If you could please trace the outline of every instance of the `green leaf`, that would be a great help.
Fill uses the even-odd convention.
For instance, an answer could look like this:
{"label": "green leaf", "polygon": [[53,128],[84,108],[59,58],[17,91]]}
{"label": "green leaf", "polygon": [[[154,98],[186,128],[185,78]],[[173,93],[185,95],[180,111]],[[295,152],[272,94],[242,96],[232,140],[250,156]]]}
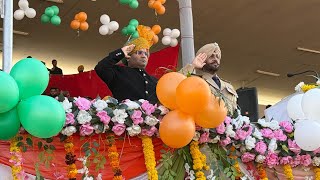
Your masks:
{"label": "green leaf", "polygon": [[33,147],[33,142],[31,138],[27,138],[26,140],[27,144],[31,147]]}
{"label": "green leaf", "polygon": [[44,140],[48,143],[49,143],[53,142],[53,138],[47,138]]}
{"label": "green leaf", "polygon": [[19,147],[23,146],[25,144],[22,142],[18,142],[17,145]]}
{"label": "green leaf", "polygon": [[91,150],[95,155],[97,152],[98,151],[94,148],[91,148]]}
{"label": "green leaf", "polygon": [[230,168],[225,168],[224,171],[225,174],[230,171]]}
{"label": "green leaf", "polygon": [[227,175],[227,177],[231,177],[232,173],[230,172],[228,172]]}
{"label": "green leaf", "polygon": [[90,150],[88,150],[85,152],[85,156],[89,156],[90,154]]}
{"label": "green leaf", "polygon": [[171,167],[173,164],[172,159],[168,159],[168,163]]}
{"label": "green leaf", "polygon": [[40,152],[38,155],[38,157],[41,163],[42,162],[44,161],[44,151]]}
{"label": "green leaf", "polygon": [[169,164],[166,162],[164,162],[164,165],[165,169],[169,169]]}
{"label": "green leaf", "polygon": [[17,136],[17,141],[20,141],[24,139],[22,138],[24,137],[20,136],[18,138]]}
{"label": "green leaf", "polygon": [[166,179],[168,179],[169,175],[169,170],[165,170],[164,175],[163,173],[163,178]]}
{"label": "green leaf", "polygon": [[50,166],[50,162],[46,160],[45,163],[45,167],[48,169]]}
{"label": "green leaf", "polygon": [[289,153],[289,150],[287,146],[285,145],[283,145],[281,146],[284,151],[288,153]]}
{"label": "green leaf", "polygon": [[170,174],[175,177],[176,176],[177,176],[176,172],[175,172],[172,170],[170,170]]}
{"label": "green leaf", "polygon": [[165,159],[167,158],[166,154],[162,154],[161,156],[164,160]]}
{"label": "green leaf", "polygon": [[98,143],[94,141],[93,144],[95,147],[99,147],[99,144]]}
{"label": "green leaf", "polygon": [[235,176],[231,176],[231,179],[234,180],[235,180]]}
{"label": "green leaf", "polygon": [[22,151],[25,152],[27,151],[27,146],[22,146]]}
{"label": "green leaf", "polygon": [[82,136],[80,137],[80,141],[84,140],[85,138],[86,137]]}
{"label": "green leaf", "polygon": [[44,150],[47,150],[49,148],[47,144],[45,145],[44,146]]}
{"label": "green leaf", "polygon": [[55,146],[51,145],[49,147],[50,150],[56,150]]}
{"label": "green leaf", "polygon": [[89,142],[85,142],[87,143],[83,144],[83,148],[88,148],[90,146]]}
{"label": "green leaf", "polygon": [[99,159],[98,158],[94,158],[93,161],[93,163],[97,164],[98,162],[99,164]]}
{"label": "green leaf", "polygon": [[165,150],[161,149],[160,152],[161,154],[165,154],[167,152]]}
{"label": "green leaf", "polygon": [[41,141],[39,141],[38,144],[38,149],[41,150],[42,146],[43,145]]}

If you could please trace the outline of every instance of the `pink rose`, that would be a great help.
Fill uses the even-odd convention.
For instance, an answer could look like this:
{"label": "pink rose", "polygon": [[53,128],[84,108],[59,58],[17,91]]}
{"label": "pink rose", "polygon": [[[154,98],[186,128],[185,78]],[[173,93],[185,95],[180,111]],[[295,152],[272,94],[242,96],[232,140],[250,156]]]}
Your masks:
{"label": "pink rose", "polygon": [[83,124],[80,128],[80,135],[83,136],[89,135],[93,133],[94,129],[88,122],[87,124]]}
{"label": "pink rose", "polygon": [[139,110],[134,110],[133,114],[131,115],[131,119],[132,119],[134,124],[137,125],[141,123],[143,123],[143,118],[140,116],[142,116],[142,112]]}
{"label": "pink rose", "polygon": [[157,106],[158,105],[153,105],[149,103],[149,102],[145,100],[142,104],[141,106],[143,110],[144,110],[147,115],[151,115],[155,110]]}
{"label": "pink rose", "polygon": [[282,141],[286,141],[287,140],[287,136],[282,133],[284,132],[280,129],[275,131],[274,132],[274,138],[276,138],[278,140]]}
{"label": "pink rose", "polygon": [[246,163],[254,160],[255,159],[255,155],[251,153],[247,152],[244,152],[246,153],[242,154],[241,158],[242,162]]}
{"label": "pink rose", "polygon": [[81,98],[81,97],[77,99],[75,103],[77,107],[81,110],[89,110],[91,106],[91,102],[88,100],[84,98]]}
{"label": "pink rose", "polygon": [[301,152],[301,148],[298,146],[294,140],[289,139],[288,142],[289,150],[290,150],[296,154],[299,154]]}
{"label": "pink rose", "polygon": [[300,165],[301,156],[299,155],[297,155],[291,163],[292,168],[293,167],[297,167],[296,166]]}
{"label": "pink rose", "polygon": [[118,124],[120,123],[116,124],[117,125],[113,126],[112,131],[118,136],[122,135],[125,131],[126,130],[126,126],[123,124]]}
{"label": "pink rose", "polygon": [[227,115],[224,121],[225,124],[229,125],[231,122],[232,121],[230,117],[228,116]]}
{"label": "pink rose", "polygon": [[141,134],[147,136],[151,137],[152,136],[158,131],[156,127],[152,126],[149,130],[147,129],[142,129],[142,130]]}
{"label": "pink rose", "polygon": [[272,130],[267,128],[265,128],[261,130],[262,135],[267,138],[271,138],[270,139],[274,138],[274,134]]}
{"label": "pink rose", "polygon": [[216,132],[219,134],[223,134],[224,133],[226,129],[224,123],[222,123],[216,128]]}
{"label": "pink rose", "polygon": [[235,139],[238,140],[245,140],[247,136],[247,132],[240,129],[239,128],[236,132],[236,134]]}
{"label": "pink rose", "polygon": [[109,117],[106,111],[100,111],[96,114],[100,119],[100,121],[106,125],[108,125],[110,121],[111,117],[110,119],[110,115]]}
{"label": "pink rose", "polygon": [[204,143],[209,142],[210,138],[209,137],[209,132],[204,132],[201,136],[199,140],[199,143]]}
{"label": "pink rose", "polygon": [[72,113],[67,113],[66,116],[66,124],[65,122],[66,125],[70,124],[74,124],[75,123],[74,116]]}
{"label": "pink rose", "polygon": [[281,165],[292,164],[293,158],[290,156],[285,156],[287,157],[283,157],[280,159],[280,163]]}
{"label": "pink rose", "polygon": [[300,163],[301,165],[305,166],[309,166],[312,162],[311,156],[308,154],[306,155],[301,155],[300,158],[301,156]]}
{"label": "pink rose", "polygon": [[269,168],[273,168],[275,166],[279,164],[279,159],[277,154],[269,151],[266,157],[265,161],[267,165]]}
{"label": "pink rose", "polygon": [[283,121],[278,124],[282,127],[283,127],[285,132],[290,133],[293,131],[293,125],[288,121]]}
{"label": "pink rose", "polygon": [[231,143],[231,141],[230,137],[226,137],[226,139],[220,141],[220,143],[222,146],[226,146]]}
{"label": "pink rose", "polygon": [[262,155],[264,154],[267,149],[267,145],[262,141],[258,141],[260,142],[256,143],[255,148],[256,151]]}

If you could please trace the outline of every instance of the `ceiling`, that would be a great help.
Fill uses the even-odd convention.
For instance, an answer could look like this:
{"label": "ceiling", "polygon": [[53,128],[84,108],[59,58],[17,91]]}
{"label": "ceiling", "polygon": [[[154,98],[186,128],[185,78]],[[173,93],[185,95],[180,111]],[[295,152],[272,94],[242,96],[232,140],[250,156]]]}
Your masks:
{"label": "ceiling", "polygon": [[[270,0],[266,1],[252,0],[193,0],[195,50],[207,43],[218,42],[222,51],[221,69],[218,75],[225,79],[231,81],[236,88],[243,86],[258,88],[259,104],[272,104],[293,92],[295,85],[301,81],[314,82],[312,78],[304,76],[299,76],[291,78],[286,78],[286,73],[308,70],[318,70],[320,65],[320,54],[309,53],[296,50],[299,47],[320,50],[320,0],[308,0],[304,1],[298,0]],[[39,0],[29,0],[31,8],[35,8],[38,14],[35,19],[24,19],[20,21],[14,21],[14,29],[30,33],[29,36],[14,35],[14,62],[29,55],[45,61],[50,68],[52,59],[57,59],[60,67],[68,74],[76,73],[77,66],[84,63],[86,70],[92,69],[98,61],[111,51],[122,46],[126,40],[119,31],[110,36],[102,36],[97,32],[100,26],[99,17],[103,14],[108,14],[112,20],[119,21],[120,29],[128,23],[130,19],[135,18],[142,24],[151,26],[157,23],[164,28],[179,28],[179,8],[176,0],[166,0],[166,14],[161,16],[155,16],[153,11],[147,7],[147,1],[140,1],[140,7],[135,11],[126,6],[120,5],[117,0],[97,0],[93,2],[89,0],[64,0],[65,4],[58,4],[62,21],[61,26],[45,25],[40,23],[40,16],[46,7],[55,4]],[[83,11],[88,13],[89,32],[80,32],[80,36],[68,26],[76,13]],[[281,74],[279,78],[256,73],[257,69]],[[159,42],[153,50],[164,48]],[[16,11],[18,0],[14,0]]]}

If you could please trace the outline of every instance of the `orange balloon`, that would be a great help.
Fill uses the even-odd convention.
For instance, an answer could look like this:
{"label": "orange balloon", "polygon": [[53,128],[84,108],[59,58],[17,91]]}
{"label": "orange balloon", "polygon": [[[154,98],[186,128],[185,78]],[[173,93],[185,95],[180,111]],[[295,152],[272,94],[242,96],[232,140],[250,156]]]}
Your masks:
{"label": "orange balloon", "polygon": [[80,27],[80,22],[78,20],[74,20],[70,23],[70,27],[75,30],[79,29]]}
{"label": "orange balloon", "polygon": [[181,82],[178,86],[176,90],[176,101],[179,108],[181,110],[184,112],[191,114],[195,114],[201,112],[207,106],[210,101],[211,97],[211,91],[209,86],[207,82],[201,78],[200,77],[192,76],[194,77],[189,77]]}
{"label": "orange balloon", "polygon": [[152,41],[153,41],[153,45],[154,44],[158,43],[159,39],[160,38],[156,35],[154,35]]}
{"label": "orange balloon", "polygon": [[176,89],[179,84],[187,77],[183,75],[183,74],[175,72],[171,72],[162,76],[159,80],[156,87],[156,93],[159,100],[164,106],[172,110],[176,109],[178,108],[176,102]]}
{"label": "orange balloon", "polygon": [[81,22],[80,26],[80,30],[85,31],[87,31],[89,27],[89,24],[86,22]]}
{"label": "orange balloon", "polygon": [[161,31],[161,27],[159,25],[155,25],[152,27],[152,31],[156,34],[159,34]]}
{"label": "orange balloon", "polygon": [[85,12],[81,12],[76,15],[78,20],[81,22],[85,22],[87,19],[87,14]]}
{"label": "orange balloon", "polygon": [[167,0],[157,0],[162,4],[164,4],[166,1]]}
{"label": "orange balloon", "polygon": [[219,126],[225,119],[227,115],[227,109],[225,106],[225,105],[224,101],[219,98],[212,95],[211,100],[207,107],[203,110],[205,111],[199,113],[195,115],[195,120],[196,124],[204,128],[215,128]]}
{"label": "orange balloon", "polygon": [[192,116],[182,112],[178,110],[175,110],[168,113],[168,114],[164,116],[160,124],[159,131],[161,140],[168,146],[172,148],[180,148],[185,146],[189,144],[192,140],[195,134],[195,124]]}
{"label": "orange balloon", "polygon": [[153,8],[153,3],[154,5],[155,0],[150,0],[148,3],[148,7],[151,8]]}
{"label": "orange balloon", "polygon": [[153,9],[158,9],[162,6],[161,2],[157,1],[155,1],[152,6]]}
{"label": "orange balloon", "polygon": [[160,7],[157,9],[156,10],[157,14],[162,15],[165,13],[165,8],[162,4],[161,7]]}

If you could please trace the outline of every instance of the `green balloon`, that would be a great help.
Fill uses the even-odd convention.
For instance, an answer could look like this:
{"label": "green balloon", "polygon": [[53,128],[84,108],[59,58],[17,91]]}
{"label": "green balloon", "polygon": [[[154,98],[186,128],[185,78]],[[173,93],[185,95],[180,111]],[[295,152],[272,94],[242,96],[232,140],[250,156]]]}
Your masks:
{"label": "green balloon", "polygon": [[20,128],[20,123],[18,115],[17,110],[18,109],[14,108],[13,109],[5,113],[0,113],[0,130],[1,128],[0,135],[0,140],[8,140],[15,136],[18,132]]}
{"label": "green balloon", "polygon": [[136,28],[139,24],[138,20],[134,19],[131,19],[129,23],[129,25],[131,25],[135,27]]}
{"label": "green balloon", "polygon": [[45,14],[50,17],[52,17],[54,14],[54,10],[50,7],[49,7],[45,9]]}
{"label": "green balloon", "polygon": [[27,132],[36,137],[43,138],[49,138],[58,134],[62,129],[65,123],[66,117],[65,110],[59,102],[53,98],[48,96],[38,95],[39,96],[34,96],[20,102],[17,107],[21,123]]}
{"label": "green balloon", "polygon": [[61,24],[61,20],[59,16],[54,15],[51,19],[51,22],[52,24],[57,26]]}
{"label": "green balloon", "polygon": [[127,4],[128,4],[133,0],[119,0],[120,4],[124,4],[122,5]]}
{"label": "green balloon", "polygon": [[124,27],[121,32],[122,32],[123,35],[128,35],[128,31],[127,27]]}
{"label": "green balloon", "polygon": [[8,111],[17,105],[19,100],[19,89],[17,84],[15,80],[8,74],[2,71],[0,71],[0,113],[3,113]]}
{"label": "green balloon", "polygon": [[137,9],[139,5],[138,1],[136,0],[135,0],[131,1],[132,2],[128,5],[133,9]]}
{"label": "green balloon", "polygon": [[42,94],[45,90],[46,89],[49,82],[49,73],[47,69],[44,64],[40,61],[34,58],[26,58],[22,60],[21,60],[15,64],[11,70],[10,74],[15,80],[16,81],[19,88],[19,93],[20,99],[25,99],[30,97],[33,96]]}
{"label": "green balloon", "polygon": [[59,7],[54,5],[55,6],[51,6],[51,8],[54,12],[54,15],[58,15],[59,13]]}
{"label": "green balloon", "polygon": [[135,26],[131,25],[128,25],[127,28],[127,33],[129,34],[133,34],[136,30]]}
{"label": "green balloon", "polygon": [[138,38],[139,37],[139,33],[136,31],[132,34],[132,38]]}
{"label": "green balloon", "polygon": [[45,14],[44,13],[41,17],[41,22],[44,23],[49,23],[50,21],[50,17]]}

